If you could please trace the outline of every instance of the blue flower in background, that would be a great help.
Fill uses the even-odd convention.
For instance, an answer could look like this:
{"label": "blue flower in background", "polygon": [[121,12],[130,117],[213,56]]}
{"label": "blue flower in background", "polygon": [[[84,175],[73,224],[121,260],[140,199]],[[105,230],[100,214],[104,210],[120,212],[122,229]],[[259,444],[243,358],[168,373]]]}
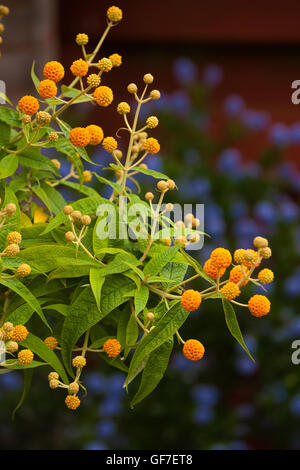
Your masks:
{"label": "blue flower in background", "polygon": [[300,276],[299,274],[295,274],[285,279],[284,282],[283,287],[284,285],[284,291],[286,295],[292,297],[296,297],[300,295],[299,284],[300,286]]}
{"label": "blue flower in background", "polygon": [[121,410],[122,406],[121,400],[119,395],[111,395],[104,399],[101,403],[98,409],[100,417],[103,416],[114,416],[119,414]]}
{"label": "blue flower in background", "polygon": [[238,149],[232,148],[228,148],[221,153],[217,160],[216,167],[222,172],[227,173],[233,178],[241,176],[241,164],[242,158],[241,154]]}
{"label": "blue flower in background", "polygon": [[179,57],[174,63],[173,68],[174,75],[178,82],[183,85],[189,85],[193,83],[197,80],[197,76],[198,70],[196,65],[195,64],[191,59],[183,57]]}
{"label": "blue flower in background", "polygon": [[22,385],[22,379],[18,373],[16,372],[7,372],[9,373],[0,374],[0,386],[8,390],[18,390]]}
{"label": "blue flower in background", "polygon": [[205,230],[208,234],[213,233],[215,238],[223,234],[226,228],[226,225],[224,219],[223,210],[216,204],[212,203],[207,205],[205,209],[205,219],[204,217]]}
{"label": "blue flower in background", "polygon": [[299,209],[297,205],[289,198],[286,197],[280,202],[279,207],[279,212],[281,219],[288,223],[294,222],[294,221],[298,219],[299,215]]}
{"label": "blue flower in background", "polygon": [[260,111],[257,111],[248,109],[243,112],[242,117],[242,121],[245,126],[251,130],[255,131],[259,131],[264,130],[269,123],[270,119],[270,117],[268,113]]}
{"label": "blue flower in background", "polygon": [[85,445],[83,449],[86,450],[108,450],[108,447],[103,443],[99,441],[93,441]]}
{"label": "blue flower in background", "polygon": [[257,371],[258,367],[257,362],[254,363],[244,352],[245,355],[242,356],[238,358],[235,362],[235,366],[237,371],[242,375],[251,375],[255,373]]}
{"label": "blue flower in background", "polygon": [[124,374],[120,373],[115,373],[108,378],[108,384],[109,394],[115,394],[119,395],[125,392],[125,390],[123,387],[126,377]]}
{"label": "blue flower in background", "polygon": [[233,440],[235,441],[231,441],[228,445],[228,449],[231,450],[248,450],[249,448],[249,447],[245,442],[238,440]]}
{"label": "blue flower in background", "polygon": [[278,213],[277,210],[274,205],[270,202],[266,200],[262,200],[264,201],[260,201],[255,205],[254,210],[254,212],[255,216],[261,220],[263,222],[271,224],[276,222]]}
{"label": "blue flower in background", "polygon": [[290,409],[293,414],[297,416],[300,416],[300,393],[296,395],[295,396],[292,400],[290,404]]}
{"label": "blue flower in background", "polygon": [[230,116],[235,116],[239,115],[244,108],[245,107],[245,103],[243,99],[240,95],[234,94],[227,96],[223,104],[223,108],[226,114]]}
{"label": "blue flower in background", "polygon": [[202,405],[213,406],[217,403],[220,397],[220,393],[217,387],[216,387],[212,385],[205,384],[203,385],[198,385],[194,386],[191,390],[191,395],[193,399],[198,405]]}
{"label": "blue flower in background", "polygon": [[85,381],[87,388],[90,392],[97,394],[99,393],[103,394],[107,392],[108,391],[107,380],[107,379],[103,374],[99,373],[93,372],[86,375]]}
{"label": "blue flower in background", "polygon": [[248,215],[248,205],[243,201],[239,200],[236,200],[232,203],[231,208],[231,213],[232,217],[237,218],[244,217]]}
{"label": "blue flower in background", "polygon": [[[189,198],[193,200],[196,198],[200,198],[207,195],[209,192],[211,188],[210,181],[205,178],[196,178],[198,179],[190,180],[186,179],[180,180],[177,181],[178,185],[180,188],[185,197],[185,199]],[[196,201],[199,202],[201,201]]]}
{"label": "blue flower in background", "polygon": [[203,71],[203,83],[212,88],[220,84],[223,78],[223,71],[221,67],[215,64],[210,64],[205,67]]}
{"label": "blue flower in background", "polygon": [[197,424],[207,424],[213,420],[215,415],[215,414],[214,410],[210,407],[206,406],[198,406],[194,412],[193,416],[194,420]]}
{"label": "blue flower in background", "polygon": [[242,218],[238,218],[235,222],[233,229],[234,232],[238,237],[248,239],[246,240],[251,239],[260,232],[259,228],[256,222],[252,218],[248,217],[244,217]]}
{"label": "blue flower in background", "polygon": [[289,127],[282,123],[275,123],[270,127],[269,132],[269,138],[272,143],[277,146],[285,146],[289,144],[291,139],[291,136]]}
{"label": "blue flower in background", "polygon": [[300,122],[296,122],[290,126],[290,139],[291,143],[295,144],[299,144],[300,142]]}
{"label": "blue flower in background", "polygon": [[169,95],[169,100],[170,106],[174,113],[178,114],[179,116],[183,116],[189,113],[191,106],[191,101],[189,95],[184,91],[178,90]]}
{"label": "blue flower in background", "polygon": [[[256,350],[257,346],[257,342],[256,338],[250,335],[245,335],[244,338],[245,343],[250,351],[250,352],[254,353]],[[244,351],[238,343],[236,343],[236,350],[242,355],[246,354],[245,353]]]}
{"label": "blue flower in background", "polygon": [[111,420],[101,420],[103,421],[99,421],[96,426],[96,432],[99,437],[104,439],[111,438],[116,432],[116,424]]}

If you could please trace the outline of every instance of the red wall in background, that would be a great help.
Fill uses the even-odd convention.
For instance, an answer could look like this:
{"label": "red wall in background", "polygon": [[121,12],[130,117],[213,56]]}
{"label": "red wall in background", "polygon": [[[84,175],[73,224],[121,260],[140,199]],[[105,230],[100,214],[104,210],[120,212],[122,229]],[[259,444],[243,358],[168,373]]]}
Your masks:
{"label": "red wall in background", "polygon": [[[250,109],[268,110],[275,122],[291,123],[300,120],[300,106],[293,105],[290,98],[292,81],[300,78],[300,0],[278,1],[265,0],[246,2],[234,0],[208,2],[204,1],[155,0],[149,1],[139,0],[122,0],[114,3],[124,10],[124,20],[111,32],[103,50],[104,56],[116,51],[123,55],[124,63],[121,70],[111,72],[108,80],[115,91],[117,101],[126,98],[126,84],[132,81],[140,82],[144,73],[151,72],[157,77],[156,87],[168,91],[179,88],[172,76],[172,64],[174,59],[180,55],[189,56],[198,64],[200,69],[208,63],[217,63],[224,69],[224,81],[216,90],[213,98],[215,107],[219,109],[226,94],[235,93],[242,95]],[[62,58],[66,64],[70,64],[79,54],[74,38],[77,32],[87,32],[91,39],[91,47],[95,44],[105,25],[105,11],[113,2],[90,0],[83,11],[82,1],[59,1],[60,17],[60,34],[62,42]],[[116,127],[115,114],[99,111],[94,116],[101,120],[105,114],[104,128],[111,133],[111,126]],[[246,158],[255,158],[260,142],[256,142],[255,148],[244,148]],[[300,163],[299,148],[293,148],[287,155]],[[120,83],[125,83],[121,90]]]}

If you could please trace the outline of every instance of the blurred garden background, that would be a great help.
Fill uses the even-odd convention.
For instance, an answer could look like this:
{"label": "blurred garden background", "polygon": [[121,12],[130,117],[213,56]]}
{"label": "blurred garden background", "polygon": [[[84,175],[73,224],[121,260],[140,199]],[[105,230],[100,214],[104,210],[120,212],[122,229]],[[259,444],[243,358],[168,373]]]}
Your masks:
{"label": "blurred garden background", "polygon": [[[166,376],[152,395],[131,411],[128,397],[122,387],[124,377],[121,371],[110,372],[105,363],[91,359],[83,377],[89,392],[77,413],[70,413],[62,404],[61,395],[48,389],[45,371],[36,373],[30,395],[12,423],[10,414],[22,392],[22,375],[14,372],[0,375],[0,449],[300,449],[300,367],[291,363],[292,342],[300,337],[299,299],[300,277],[300,108],[291,102],[292,82],[300,77],[300,4],[296,1],[266,1],[241,3],[236,0],[205,2],[192,1],[183,3],[177,0],[127,1],[114,2],[124,10],[124,19],[107,40],[102,51],[104,57],[116,52],[123,56],[123,66],[109,74],[105,80],[114,90],[115,103],[104,111],[90,105],[78,105],[68,118],[74,124],[93,122],[102,126],[106,135],[113,135],[122,124],[116,109],[117,102],[130,99],[125,88],[130,81],[141,87],[144,73],[151,72],[163,98],[145,109],[144,117],[157,114],[161,122],[155,133],[161,144],[161,154],[147,160],[148,167],[164,172],[176,181],[180,191],[169,195],[173,202],[205,204],[205,231],[210,235],[196,257],[203,264],[213,248],[221,245],[231,249],[252,247],[252,238],[258,234],[268,237],[274,254],[268,266],[275,272],[275,280],[268,288],[272,309],[270,315],[256,320],[242,309],[236,311],[247,346],[257,360],[253,363],[228,332],[222,310],[216,303],[205,302],[199,311],[192,314],[181,331],[183,337],[197,336],[205,345],[207,353],[201,363],[191,363],[182,356],[179,345],[175,347]],[[74,39],[78,32],[88,33],[92,47],[105,27],[105,11],[113,2],[90,0],[86,6],[77,0],[7,0],[11,13],[7,19],[0,63],[0,78],[6,82],[8,96],[13,100],[34,90],[30,80],[30,70],[33,57],[37,58],[36,73],[40,75],[45,60],[59,59],[67,68],[80,55]],[[99,148],[91,158],[106,167],[110,157]],[[152,180],[146,177],[141,180],[143,192],[154,189]],[[67,162],[63,162],[62,173],[67,171]]]}

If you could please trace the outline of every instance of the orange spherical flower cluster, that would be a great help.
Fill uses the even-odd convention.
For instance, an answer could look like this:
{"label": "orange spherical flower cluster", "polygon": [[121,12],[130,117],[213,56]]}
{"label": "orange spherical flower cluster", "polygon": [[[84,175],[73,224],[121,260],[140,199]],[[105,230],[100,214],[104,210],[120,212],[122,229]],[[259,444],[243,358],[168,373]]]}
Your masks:
{"label": "orange spherical flower cluster", "polygon": [[123,14],[122,10],[118,7],[114,6],[111,6],[107,11],[107,19],[114,23],[122,20]]}
{"label": "orange spherical flower cluster", "polygon": [[271,304],[268,298],[262,295],[254,295],[249,299],[248,303],[248,307],[252,315],[256,317],[260,317],[265,315],[268,314],[270,310]]}
{"label": "orange spherical flower cluster", "polygon": [[243,249],[236,249],[234,253],[234,259],[235,263],[239,264],[239,265],[243,264],[244,258],[244,254],[245,250]]}
{"label": "orange spherical flower cluster", "polygon": [[[237,284],[238,283],[239,283],[242,278],[247,274],[248,270],[245,266],[241,265],[237,265],[239,266],[236,266],[231,269],[229,277],[231,281]],[[248,279],[241,284],[243,286],[247,284],[248,283]]]}
{"label": "orange spherical flower cluster", "polygon": [[39,104],[38,100],[34,97],[29,95],[25,95],[20,99],[18,103],[18,107],[21,112],[23,112],[28,115],[32,115],[36,113],[37,112],[39,108]]}
{"label": "orange spherical flower cluster", "polygon": [[197,340],[193,339],[188,339],[185,343],[183,347],[183,353],[186,358],[192,361],[196,361],[201,359],[205,353],[205,349],[202,343]]}
{"label": "orange spherical flower cluster", "polygon": [[261,259],[259,257],[258,252],[252,249],[246,249],[248,250],[244,250],[243,259],[243,265],[244,265],[249,268],[254,267],[252,266],[257,266],[261,263]]}
{"label": "orange spherical flower cluster", "polygon": [[75,356],[72,361],[73,367],[78,368],[82,368],[86,365],[86,361],[85,357],[81,356]]}
{"label": "orange spherical flower cluster", "polygon": [[112,137],[107,137],[103,140],[102,145],[103,147],[106,151],[111,152],[117,149],[117,141]]}
{"label": "orange spherical flower cluster", "polygon": [[83,147],[87,146],[90,142],[90,134],[86,128],[78,127],[74,128],[70,131],[70,140],[73,145],[79,147]]}
{"label": "orange spherical flower cluster", "polygon": [[100,106],[105,107],[109,106],[112,102],[113,100],[113,94],[112,89],[106,86],[100,86],[95,89],[93,95],[97,104]]}
{"label": "orange spherical flower cluster", "polygon": [[99,86],[101,82],[101,79],[99,75],[95,74],[90,74],[87,78],[87,82],[91,87],[95,88]]}
{"label": "orange spherical flower cluster", "polygon": [[45,64],[43,71],[43,73],[46,79],[53,80],[54,82],[58,82],[62,80],[64,78],[65,72],[63,65],[59,62],[55,61],[50,61]]}
{"label": "orange spherical flower cluster", "polygon": [[88,74],[89,64],[85,61],[82,59],[78,59],[73,62],[70,68],[71,71],[74,76],[81,77],[82,77]]}
{"label": "orange spherical flower cluster", "polygon": [[113,67],[119,67],[122,63],[122,56],[116,53],[115,53],[111,55],[110,54],[109,58],[112,63]]}
{"label": "orange spherical flower cluster", "polygon": [[196,291],[192,289],[187,289],[189,290],[184,291],[181,297],[181,304],[183,308],[189,311],[193,311],[198,309],[201,303],[202,299],[200,292]]}
{"label": "orange spherical flower cluster", "polygon": [[211,254],[210,258],[213,265],[219,269],[224,268],[226,269],[231,263],[232,262],[232,258],[231,254],[228,249],[222,248],[216,248]]}
{"label": "orange spherical flower cluster", "polygon": [[158,153],[160,149],[160,145],[157,139],[150,137],[151,138],[147,138],[143,143],[143,149],[151,154],[154,154]]}
{"label": "orange spherical flower cluster", "polygon": [[231,281],[228,281],[220,290],[220,291],[224,296],[227,300],[232,300],[238,296],[239,296],[241,292],[237,284]]}
{"label": "orange spherical flower cluster", "polygon": [[86,170],[84,171],[83,172],[83,181],[86,182],[90,182],[92,179],[92,175],[91,171],[87,170]]}
{"label": "orange spherical flower cluster", "polygon": [[263,284],[268,284],[272,282],[274,278],[274,274],[272,271],[272,270],[265,268],[266,269],[262,269],[258,274],[258,277],[259,281]]}
{"label": "orange spherical flower cluster", "polygon": [[24,341],[27,337],[29,333],[26,327],[22,325],[16,325],[13,330],[12,333],[11,338],[13,341],[20,342]]}
{"label": "orange spherical flower cluster", "polygon": [[21,277],[25,277],[29,275],[31,272],[31,268],[28,264],[24,263],[25,264],[21,264],[17,269],[17,274],[21,276]]}
{"label": "orange spherical flower cluster", "polygon": [[46,338],[45,338],[44,342],[46,345],[47,346],[52,350],[53,350],[58,346],[58,342],[56,338],[51,336]]}
{"label": "orange spherical flower cluster", "polygon": [[104,135],[103,131],[101,127],[96,125],[90,125],[86,127],[86,129],[90,136],[90,140],[89,144],[94,146],[100,144],[103,139]]}
{"label": "orange spherical flower cluster", "polygon": [[18,360],[21,364],[26,365],[30,364],[33,361],[34,355],[31,350],[27,349],[23,349],[25,350],[21,350],[18,354]]}
{"label": "orange spherical flower cluster", "polygon": [[205,263],[203,267],[204,271],[213,279],[217,279],[218,272],[220,272],[220,279],[224,274],[226,269],[225,268],[221,268],[220,270],[212,263],[211,259],[208,259]]}
{"label": "orange spherical flower cluster", "polygon": [[118,356],[121,350],[121,346],[120,342],[116,339],[109,339],[107,340],[106,340],[103,346],[103,351],[110,357],[114,357]]}
{"label": "orange spherical flower cluster", "polygon": [[20,244],[22,240],[22,236],[19,232],[15,231],[14,232],[10,232],[7,236],[7,243],[10,244]]}
{"label": "orange spherical flower cluster", "polygon": [[97,65],[98,69],[102,72],[108,72],[112,69],[113,65],[110,59],[109,59],[105,57],[99,60]]}
{"label": "orange spherical flower cluster", "polygon": [[56,84],[53,80],[45,79],[40,82],[38,87],[38,91],[41,97],[46,98],[44,99],[56,97],[55,96],[57,95],[57,88]]}
{"label": "orange spherical flower cluster", "polygon": [[76,396],[71,395],[67,395],[66,400],[65,398],[65,403],[68,409],[72,410],[76,410],[80,405],[80,399]]}

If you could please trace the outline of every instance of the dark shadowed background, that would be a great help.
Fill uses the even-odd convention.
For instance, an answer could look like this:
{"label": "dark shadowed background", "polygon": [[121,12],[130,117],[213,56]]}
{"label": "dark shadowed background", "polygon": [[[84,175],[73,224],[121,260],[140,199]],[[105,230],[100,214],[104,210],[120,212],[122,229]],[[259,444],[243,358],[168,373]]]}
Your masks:
{"label": "dark shadowed background", "polygon": [[[21,392],[22,378],[15,373],[0,376],[0,448],[39,449],[141,449],[145,448],[192,449],[299,449],[300,389],[299,367],[291,363],[291,342],[299,337],[300,235],[299,208],[300,178],[300,126],[299,107],[291,103],[291,83],[300,77],[300,1],[267,0],[244,2],[235,0],[208,2],[169,0],[121,0],[114,3],[123,9],[124,19],[110,34],[101,53],[104,57],[116,52],[123,56],[123,65],[105,76],[105,81],[114,91],[115,101],[109,109],[79,106],[70,118],[77,122],[94,122],[102,126],[106,135],[113,135],[121,124],[115,108],[119,101],[128,100],[126,85],[135,81],[141,87],[143,74],[149,72],[155,76],[155,87],[162,91],[162,99],[148,113],[160,116],[160,127],[154,131],[162,146],[161,156],[148,161],[149,166],[166,172],[176,180],[180,190],[174,197],[179,202],[205,202],[205,229],[212,237],[197,256],[203,264],[211,249],[221,244],[232,249],[251,246],[253,236],[261,234],[269,237],[274,255],[271,267],[275,273],[275,282],[269,288],[273,311],[267,318],[255,319],[241,311],[239,318],[246,342],[256,359],[254,365],[228,334],[220,308],[208,303],[199,314],[193,314],[183,329],[186,337],[196,333],[207,344],[208,356],[201,364],[187,364],[177,347],[172,357],[169,372],[153,395],[133,410],[129,409],[127,396],[121,389],[123,377],[119,372],[112,373],[101,363],[91,362],[86,373],[86,386],[91,391],[76,415],[64,409],[61,394],[48,390],[44,375],[39,373],[30,396],[12,425],[9,413]],[[85,4],[78,0],[6,0],[12,12],[5,20],[0,68],[0,79],[5,81],[8,95],[15,103],[24,93],[35,93],[29,74],[34,58],[36,74],[41,77],[43,64],[48,60],[60,60],[67,70],[81,52],[74,39],[78,32],[89,34],[91,50],[105,27],[105,11],[113,2],[90,0]],[[153,188],[145,179],[143,188]]]}

